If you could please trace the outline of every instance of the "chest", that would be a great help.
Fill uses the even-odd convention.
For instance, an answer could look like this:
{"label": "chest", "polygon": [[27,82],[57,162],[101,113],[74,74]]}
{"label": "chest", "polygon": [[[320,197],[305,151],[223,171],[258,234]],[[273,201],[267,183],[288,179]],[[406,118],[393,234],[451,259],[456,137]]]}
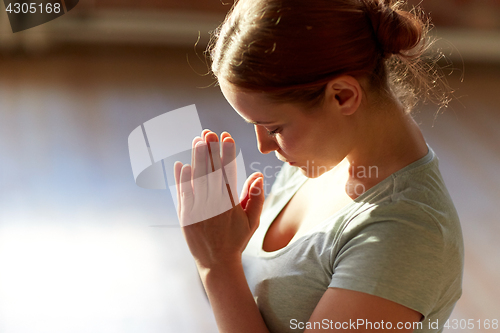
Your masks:
{"label": "chest", "polygon": [[285,206],[277,216],[268,229],[264,239],[262,247],[264,251],[269,252],[275,251],[286,246],[294,240],[299,238],[304,235],[317,225],[353,201],[345,192],[345,187],[341,184],[306,181]]}

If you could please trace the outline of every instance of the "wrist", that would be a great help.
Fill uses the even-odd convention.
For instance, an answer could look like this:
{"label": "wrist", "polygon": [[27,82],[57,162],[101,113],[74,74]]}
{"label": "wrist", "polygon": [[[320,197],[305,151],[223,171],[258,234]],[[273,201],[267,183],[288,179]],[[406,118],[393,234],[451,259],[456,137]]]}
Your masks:
{"label": "wrist", "polygon": [[204,280],[210,276],[229,276],[243,271],[242,260],[241,262],[241,257],[242,256],[222,261],[215,262],[208,264],[204,264],[196,260],[196,265],[201,278]]}

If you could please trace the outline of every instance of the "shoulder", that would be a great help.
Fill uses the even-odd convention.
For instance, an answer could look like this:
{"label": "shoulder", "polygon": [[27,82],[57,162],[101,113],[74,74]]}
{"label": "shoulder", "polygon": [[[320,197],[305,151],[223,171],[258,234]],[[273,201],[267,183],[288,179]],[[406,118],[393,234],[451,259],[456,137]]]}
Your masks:
{"label": "shoulder", "polygon": [[[346,217],[342,228],[339,232],[335,256],[335,266],[339,265],[348,258],[352,262],[365,267],[375,263],[377,267],[386,267],[393,265],[407,268],[408,277],[420,268],[434,278],[445,278],[444,274],[458,274],[463,267],[463,238],[459,218],[439,171],[437,156],[431,151],[425,158],[394,174],[382,182],[378,188],[360,198],[357,208]],[[397,274],[405,272],[401,270]]]}
{"label": "shoulder", "polygon": [[399,256],[403,261],[411,257],[416,260],[430,261],[431,257],[435,264],[450,261],[455,262],[458,269],[459,263],[463,258],[463,237],[459,217],[451,200],[447,194],[429,193],[431,190],[422,185],[423,188],[413,188],[397,189],[398,185],[394,185],[391,193],[371,202],[364,202],[359,209],[346,220],[340,236],[340,245],[345,250],[354,246],[359,248],[364,247],[382,255],[384,253],[399,254],[390,258]]}
{"label": "shoulder", "polygon": [[367,210],[350,220],[341,234],[339,243],[332,255],[334,273],[330,287],[346,289],[362,292],[387,299],[415,310],[427,317],[446,293],[455,301],[461,296],[461,278],[463,270],[463,243],[459,225],[454,222],[447,222],[436,216],[427,212],[420,206],[405,200],[377,206]]}
{"label": "shoulder", "polygon": [[385,221],[391,221],[398,222],[442,234],[444,229],[459,229],[460,225],[458,215],[439,169],[438,157],[429,146],[429,153],[423,158],[396,172],[359,198],[360,208],[352,217],[349,228],[358,228],[368,224]]}

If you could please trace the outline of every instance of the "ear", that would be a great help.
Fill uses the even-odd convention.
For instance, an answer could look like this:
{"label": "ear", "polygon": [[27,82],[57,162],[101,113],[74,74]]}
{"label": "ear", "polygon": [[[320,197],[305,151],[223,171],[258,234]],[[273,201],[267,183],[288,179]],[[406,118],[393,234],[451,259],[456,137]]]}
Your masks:
{"label": "ear", "polygon": [[342,115],[352,115],[359,107],[361,103],[363,91],[358,80],[351,76],[344,75],[331,80],[326,87],[326,96],[328,101],[336,106],[340,111]]}

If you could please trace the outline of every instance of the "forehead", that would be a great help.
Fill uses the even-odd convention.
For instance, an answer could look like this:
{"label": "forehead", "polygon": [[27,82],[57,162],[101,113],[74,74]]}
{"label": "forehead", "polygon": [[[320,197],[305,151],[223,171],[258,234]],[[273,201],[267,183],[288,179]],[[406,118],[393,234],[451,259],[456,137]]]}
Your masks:
{"label": "forehead", "polygon": [[290,104],[278,103],[274,103],[269,101],[262,92],[253,92],[240,89],[225,80],[221,80],[219,83],[221,90],[226,99],[236,112],[247,122],[260,125],[267,125],[284,121],[294,116],[298,111],[297,107]]}

